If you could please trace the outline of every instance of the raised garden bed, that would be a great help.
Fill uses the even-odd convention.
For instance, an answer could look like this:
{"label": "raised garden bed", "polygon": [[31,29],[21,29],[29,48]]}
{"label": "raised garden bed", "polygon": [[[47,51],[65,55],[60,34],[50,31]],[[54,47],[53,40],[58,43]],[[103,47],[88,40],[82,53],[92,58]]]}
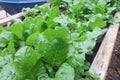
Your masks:
{"label": "raised garden bed", "polygon": [[[94,74],[98,74],[100,76],[100,80],[105,80],[107,73],[108,68],[110,61],[112,53],[116,39],[117,33],[119,28],[119,24],[114,24],[116,25],[110,25],[108,30],[104,38],[98,51],[97,52],[97,53],[93,61],[89,70],[90,72]],[[13,18],[21,18],[21,16],[23,13],[24,12],[17,14],[2,20],[0,20],[0,25],[5,25],[9,22],[13,21]],[[116,16],[120,18],[120,13],[116,13]],[[91,80],[89,77],[88,80]]]}
{"label": "raised garden bed", "polygon": [[113,51],[112,55],[108,69],[107,73],[106,80],[119,80],[120,78],[120,28],[117,35],[117,37]]}
{"label": "raised garden bed", "polygon": [[[119,24],[114,24],[116,25],[110,25],[108,30],[102,43],[99,49],[93,62],[90,69],[90,72],[97,74],[99,74],[99,75],[101,78],[101,80],[107,80],[104,78],[106,78],[108,67],[111,60],[111,58],[112,54],[116,39],[119,28]],[[120,13],[116,13],[116,16],[120,17]]]}

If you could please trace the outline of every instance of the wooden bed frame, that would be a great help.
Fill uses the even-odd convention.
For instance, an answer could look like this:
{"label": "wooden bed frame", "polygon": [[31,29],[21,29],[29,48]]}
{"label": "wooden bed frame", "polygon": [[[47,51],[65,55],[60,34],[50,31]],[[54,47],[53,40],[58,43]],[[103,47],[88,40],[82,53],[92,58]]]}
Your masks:
{"label": "wooden bed frame", "polygon": [[[97,53],[91,66],[89,70],[91,72],[94,74],[98,74],[100,76],[100,80],[105,80],[105,79],[107,72],[108,68],[111,58],[113,50],[116,40],[118,31],[119,31],[119,28],[120,24],[118,23],[119,24],[110,25],[108,30],[100,47]],[[119,18],[120,18],[120,12],[118,12],[114,15]]]}

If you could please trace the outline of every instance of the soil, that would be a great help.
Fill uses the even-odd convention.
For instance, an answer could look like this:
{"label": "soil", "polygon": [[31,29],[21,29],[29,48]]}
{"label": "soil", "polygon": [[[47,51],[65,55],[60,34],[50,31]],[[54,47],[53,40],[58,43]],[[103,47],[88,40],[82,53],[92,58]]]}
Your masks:
{"label": "soil", "polygon": [[92,49],[93,53],[94,54],[88,55],[86,55],[86,58],[88,62],[90,62],[91,65],[95,57],[100,46],[104,38],[105,34],[100,36],[99,36],[97,40],[96,44],[93,50]]}
{"label": "soil", "polygon": [[107,72],[108,72],[105,80],[120,80],[120,29],[117,36],[117,38],[113,52],[110,64]]}
{"label": "soil", "polygon": [[[108,72],[106,76],[106,79],[104,80],[120,80],[120,29],[119,32],[118,32],[116,41],[112,55],[112,56],[109,67],[107,72]],[[97,52],[99,48],[102,41],[103,41],[104,35],[103,35],[99,37],[96,44],[95,48],[93,50],[93,54],[91,55],[87,55],[86,57],[89,62],[92,63]]]}

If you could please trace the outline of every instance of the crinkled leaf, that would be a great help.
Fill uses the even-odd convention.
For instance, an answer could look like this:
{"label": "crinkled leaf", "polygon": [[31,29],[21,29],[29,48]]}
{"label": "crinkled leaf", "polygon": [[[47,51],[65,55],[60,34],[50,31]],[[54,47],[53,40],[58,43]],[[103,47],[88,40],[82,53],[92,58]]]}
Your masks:
{"label": "crinkled leaf", "polygon": [[65,60],[67,56],[68,52],[68,43],[63,40],[59,38],[55,39],[50,42],[49,43],[47,49],[44,54],[44,61],[52,65],[53,66],[60,66]]}
{"label": "crinkled leaf", "polygon": [[54,22],[62,24],[60,25],[64,27],[65,27],[69,24],[74,24],[75,23],[74,19],[69,18],[69,17],[62,14],[61,16],[55,18],[54,21]]}
{"label": "crinkled leaf", "polygon": [[63,0],[50,0],[50,3],[55,6],[61,4],[59,3]]}
{"label": "crinkled leaf", "polygon": [[15,80],[15,70],[13,64],[13,59],[12,55],[8,54],[10,55],[3,56],[5,57],[1,56],[0,57],[0,80]]}
{"label": "crinkled leaf", "polygon": [[59,12],[59,7],[57,6],[52,8],[51,8],[47,22],[46,22],[48,27],[54,27],[58,24],[54,22],[54,18],[59,16],[60,10]]}
{"label": "crinkled leaf", "polygon": [[39,60],[38,60],[34,67],[31,69],[32,75],[34,78],[34,80],[41,80],[42,79],[43,80],[49,77],[48,76],[48,75],[44,65],[41,59]]}
{"label": "crinkled leaf", "polygon": [[112,18],[110,21],[109,19],[109,23],[116,24],[116,23],[120,23],[120,18],[116,17]]}
{"label": "crinkled leaf", "polygon": [[92,30],[96,28],[97,27],[101,28],[106,26],[106,22],[100,18],[98,17],[96,17],[95,20],[91,20],[89,23],[90,29],[92,29]]}
{"label": "crinkled leaf", "polygon": [[80,42],[78,46],[79,46],[80,50],[79,51],[83,53],[91,53],[91,50],[95,47],[96,41],[91,39],[88,39],[83,42]]}
{"label": "crinkled leaf", "polygon": [[78,43],[77,47],[80,48],[80,52],[87,53],[91,53],[91,51],[95,46],[97,37],[105,33],[106,31],[106,29],[95,28],[92,32],[89,32],[89,30],[86,34],[87,38],[85,41]]}
{"label": "crinkled leaf", "polygon": [[103,6],[98,5],[94,7],[94,11],[92,11],[96,14],[100,13],[104,13],[105,11],[105,7]]}
{"label": "crinkled leaf", "polygon": [[62,65],[56,73],[55,78],[57,78],[63,80],[74,80],[74,68],[69,65],[70,64],[65,63],[63,64]]}
{"label": "crinkled leaf", "polygon": [[92,32],[89,32],[89,30],[86,34],[87,38],[96,40],[98,36],[102,35],[103,34],[108,30],[106,29],[95,28]]}
{"label": "crinkled leaf", "polygon": [[49,18],[53,20],[55,17],[59,16],[60,10],[59,12],[59,7],[57,6],[53,7],[52,7],[50,11]]}
{"label": "crinkled leaf", "polygon": [[87,71],[83,74],[88,77],[90,78],[88,79],[95,80],[100,80],[100,79],[99,75],[90,73],[91,72]]}
{"label": "crinkled leaf", "polygon": [[73,54],[72,57],[71,55],[67,61],[67,63],[71,65],[71,66],[75,68],[79,68],[84,65],[85,58],[85,54]]}
{"label": "crinkled leaf", "polygon": [[54,77],[55,73],[56,73],[51,65],[47,64],[45,64],[45,66],[48,72],[47,72],[49,75],[49,77]]}
{"label": "crinkled leaf", "polygon": [[25,30],[28,30],[30,26],[33,22],[33,18],[29,17],[28,17],[24,19],[23,24]]}
{"label": "crinkled leaf", "polygon": [[69,32],[67,28],[58,28],[54,30],[52,29],[48,29],[43,33],[44,37],[48,39],[50,41],[56,38],[60,38],[65,39],[69,36]]}
{"label": "crinkled leaf", "polygon": [[0,35],[0,47],[5,47],[8,43],[11,38],[12,33],[7,31],[3,30]]}
{"label": "crinkled leaf", "polygon": [[39,16],[37,16],[33,19],[33,23],[31,24],[29,30],[31,35],[32,34],[36,32],[40,32],[40,29],[43,21],[41,20],[43,20],[41,16],[37,15]]}
{"label": "crinkled leaf", "polygon": [[31,46],[32,46],[36,38],[37,36],[38,38],[39,32],[36,32],[34,33],[29,36],[28,37],[26,41],[26,45]]}
{"label": "crinkled leaf", "polygon": [[36,31],[42,32],[47,29],[48,26],[47,25],[45,22],[45,18],[43,18],[43,17],[39,15],[35,17],[33,23],[34,21],[34,26],[32,30],[32,32],[38,32]]}
{"label": "crinkled leaf", "polygon": [[35,65],[37,61],[40,57],[40,55],[34,50],[30,47],[25,46],[21,48],[16,52],[15,57],[14,64],[16,72],[17,78],[20,79],[25,79],[23,78],[28,77],[26,76],[31,74],[31,70],[34,65]]}
{"label": "crinkled leaf", "polygon": [[4,48],[2,52],[1,53],[2,56],[6,56],[4,55],[10,54],[14,55],[15,54],[15,50],[13,40],[9,40],[11,41],[9,42],[7,48]]}

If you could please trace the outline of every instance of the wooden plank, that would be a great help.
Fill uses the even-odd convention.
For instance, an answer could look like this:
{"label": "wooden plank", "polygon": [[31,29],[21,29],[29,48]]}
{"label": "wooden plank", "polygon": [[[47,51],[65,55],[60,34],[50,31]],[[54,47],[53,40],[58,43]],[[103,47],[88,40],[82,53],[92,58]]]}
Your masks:
{"label": "wooden plank", "polygon": [[[100,80],[105,80],[105,79],[107,72],[109,64],[111,59],[112,53],[115,43],[117,36],[117,35],[119,28],[120,24],[116,24],[114,25],[110,25],[109,29],[108,30],[102,43],[99,49],[93,62],[89,70],[90,72],[94,74],[98,74],[100,76]],[[120,12],[117,12],[115,16],[119,18],[120,18]]]}
{"label": "wooden plank", "polygon": [[23,12],[16,14],[12,16],[5,18],[0,20],[0,25],[5,25],[9,22],[12,22],[13,20],[13,19],[17,18],[21,18],[21,17],[23,13]]}
{"label": "wooden plank", "polygon": [[[22,12],[18,13],[14,15],[8,17],[0,20],[0,25],[4,26],[5,25],[9,22],[10,22],[14,21],[12,20],[16,18],[18,19],[21,18],[23,14],[28,14],[25,12]],[[44,3],[47,4],[49,5],[49,2],[46,2],[48,3]],[[43,7],[43,5],[39,6],[42,7]]]}

